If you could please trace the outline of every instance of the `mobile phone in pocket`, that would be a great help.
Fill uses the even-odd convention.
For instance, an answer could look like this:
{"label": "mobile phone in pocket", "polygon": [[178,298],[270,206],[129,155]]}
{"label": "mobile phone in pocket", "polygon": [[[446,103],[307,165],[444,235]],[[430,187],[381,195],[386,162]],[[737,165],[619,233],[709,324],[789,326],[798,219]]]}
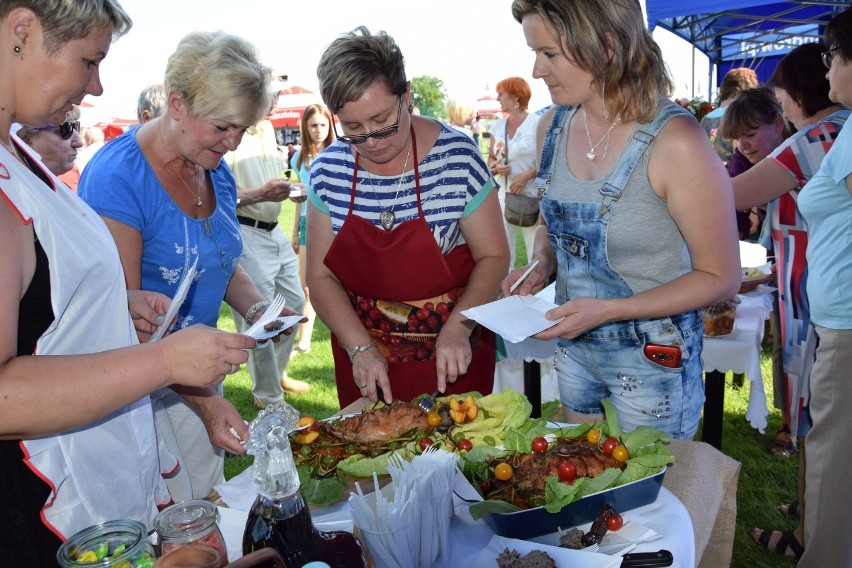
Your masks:
{"label": "mobile phone in pocket", "polygon": [[670,368],[678,368],[681,364],[681,351],[679,347],[672,345],[646,344],[644,347],[644,354],[647,359],[660,365]]}

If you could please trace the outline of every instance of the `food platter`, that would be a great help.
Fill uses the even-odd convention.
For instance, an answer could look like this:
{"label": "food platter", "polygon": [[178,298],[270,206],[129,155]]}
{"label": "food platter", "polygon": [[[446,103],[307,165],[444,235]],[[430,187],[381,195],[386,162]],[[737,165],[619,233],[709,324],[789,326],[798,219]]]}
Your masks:
{"label": "food platter", "polygon": [[662,484],[666,469],[665,468],[656,475],[627,484],[589,495],[565,506],[558,513],[549,513],[542,507],[507,513],[492,513],[482,517],[487,525],[499,536],[524,540],[554,532],[561,528],[572,527],[593,521],[607,503],[620,512],[628,511],[654,502],[657,498]]}
{"label": "food platter", "polygon": [[[458,453],[467,444],[498,443],[505,430],[530,423],[531,405],[523,394],[510,391],[483,396],[478,393],[435,398],[439,424],[428,425],[428,414],[414,400],[410,403],[396,401],[391,405],[377,403],[359,413],[318,421],[305,416],[305,426],[294,432],[291,443],[295,461],[303,482],[302,488],[309,506],[322,507],[344,500],[356,481],[370,479],[375,475],[387,478],[387,465],[393,455],[409,461],[429,445]],[[480,406],[489,410],[487,419],[483,414],[477,415]],[[372,431],[382,436],[369,439]]]}

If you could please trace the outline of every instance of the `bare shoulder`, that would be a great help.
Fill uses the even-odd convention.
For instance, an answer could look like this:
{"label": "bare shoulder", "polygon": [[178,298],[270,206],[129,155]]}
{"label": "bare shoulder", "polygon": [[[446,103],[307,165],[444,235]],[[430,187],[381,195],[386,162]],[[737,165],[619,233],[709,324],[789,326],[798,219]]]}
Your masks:
{"label": "bare shoulder", "polygon": [[9,201],[0,198],[0,264],[4,267],[0,274],[0,288],[7,292],[4,296],[3,307],[8,309],[7,300],[17,305],[21,298],[24,290],[28,287],[35,269],[35,261],[34,234],[32,224],[29,220],[25,220]]}
{"label": "bare shoulder", "polygon": [[712,146],[707,134],[697,121],[687,116],[675,116],[668,121],[658,134],[651,149],[649,171],[653,176],[653,171],[663,169],[669,172],[676,172],[680,170],[698,170],[724,172],[724,166]]}

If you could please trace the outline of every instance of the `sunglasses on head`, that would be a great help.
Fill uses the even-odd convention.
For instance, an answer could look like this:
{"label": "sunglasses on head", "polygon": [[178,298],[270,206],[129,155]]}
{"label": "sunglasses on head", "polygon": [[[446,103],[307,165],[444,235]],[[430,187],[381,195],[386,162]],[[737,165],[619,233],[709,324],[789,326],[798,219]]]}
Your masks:
{"label": "sunglasses on head", "polygon": [[58,131],[63,140],[67,140],[70,139],[74,131],[80,132],[80,121],[75,121],[71,122],[67,121],[57,125],[50,125],[34,129],[37,131],[58,129]]}

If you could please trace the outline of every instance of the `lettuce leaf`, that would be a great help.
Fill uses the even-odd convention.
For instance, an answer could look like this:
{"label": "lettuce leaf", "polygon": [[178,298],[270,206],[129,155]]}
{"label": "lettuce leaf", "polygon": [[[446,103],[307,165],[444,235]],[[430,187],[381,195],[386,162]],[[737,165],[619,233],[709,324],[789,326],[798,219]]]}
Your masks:
{"label": "lettuce leaf", "polygon": [[487,500],[471,504],[468,510],[473,520],[478,520],[488,514],[495,514],[510,513],[520,511],[521,509],[515,505],[503,501],[493,500]]}
{"label": "lettuce leaf", "polygon": [[413,450],[414,443],[412,442],[401,448],[385,453],[373,458],[358,454],[348,457],[340,461],[337,466],[337,471],[345,475],[353,477],[361,477],[366,478],[371,477],[374,472],[380,475],[386,475],[390,457],[395,454],[397,454],[406,461],[411,461],[415,454]]}

